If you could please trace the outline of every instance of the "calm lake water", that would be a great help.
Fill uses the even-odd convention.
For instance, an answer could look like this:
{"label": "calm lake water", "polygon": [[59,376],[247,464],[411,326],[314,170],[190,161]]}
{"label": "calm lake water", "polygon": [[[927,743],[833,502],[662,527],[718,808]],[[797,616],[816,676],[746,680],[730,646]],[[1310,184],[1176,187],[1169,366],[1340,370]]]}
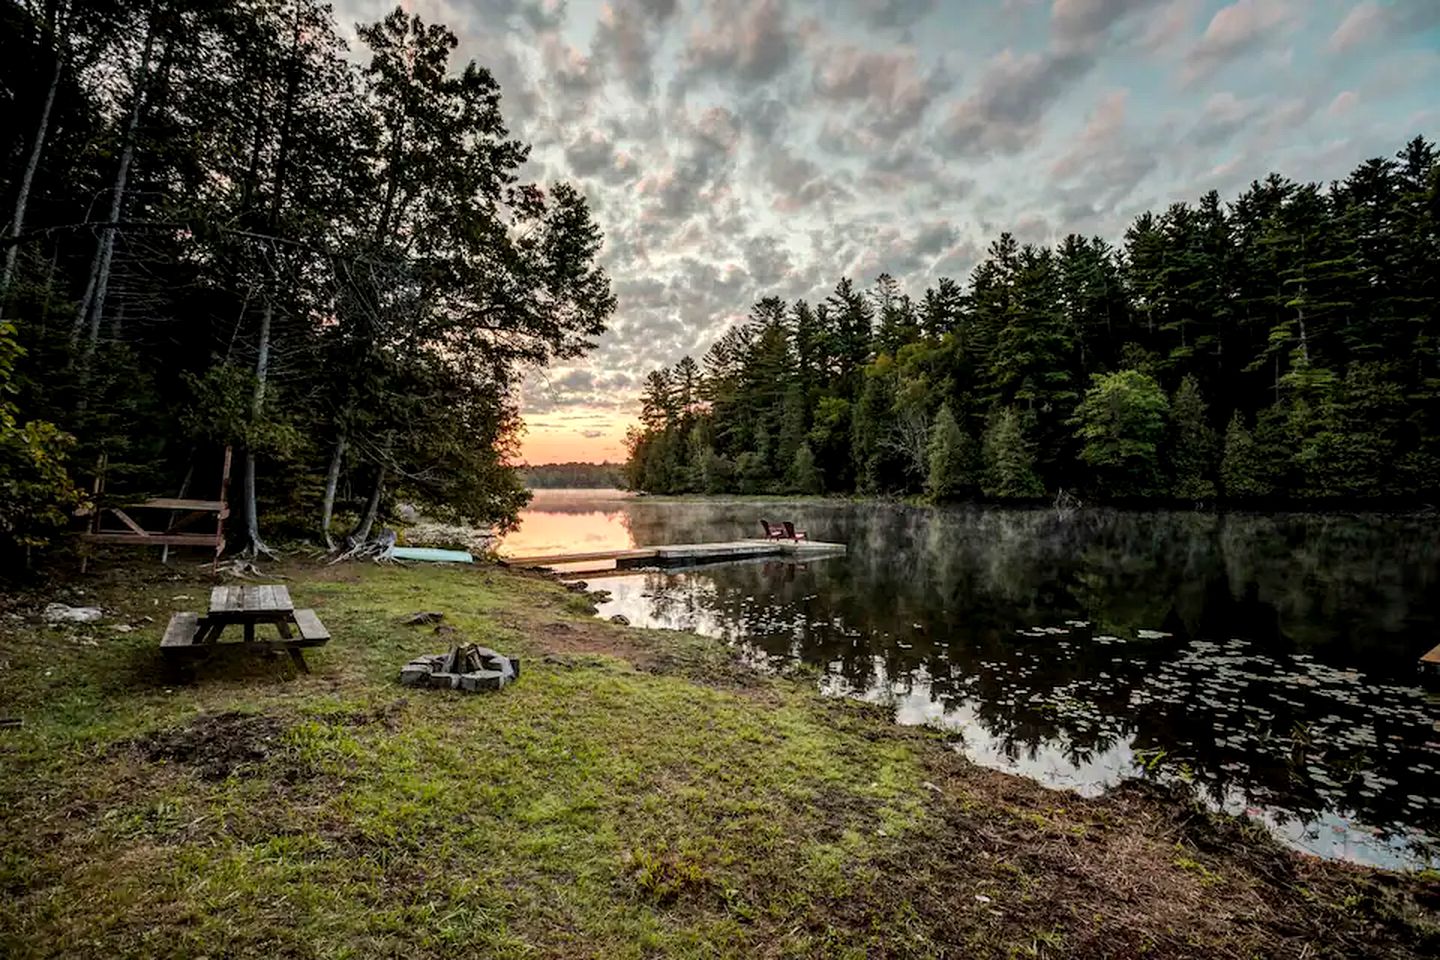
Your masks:
{"label": "calm lake water", "polygon": [[584,580],[613,594],[599,615],[623,614],[636,625],[697,631],[732,644],[760,666],[800,661],[820,668],[823,692],[890,704],[899,723],[930,723],[958,732],[972,760],[1092,796],[1133,776],[1185,781],[1210,805],[1261,820],[1288,843],[1319,855],[1387,866],[1440,865],[1440,698],[1418,685],[1416,659],[1440,641],[1440,520],[1434,516],[1259,515],[1095,510],[928,509],[889,504],[661,501],[609,491],[540,491],[500,552],[529,554],[734,539],[759,534],[758,517],[794,520],[814,538],[847,543],[848,555],[803,563],[771,561],[712,565],[679,572],[584,573]]}

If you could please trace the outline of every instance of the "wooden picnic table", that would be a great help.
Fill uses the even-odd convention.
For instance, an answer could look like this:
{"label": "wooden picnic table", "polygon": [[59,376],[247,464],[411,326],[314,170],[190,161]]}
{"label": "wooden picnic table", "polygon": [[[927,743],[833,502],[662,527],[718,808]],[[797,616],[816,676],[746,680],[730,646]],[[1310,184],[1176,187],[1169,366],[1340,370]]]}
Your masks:
{"label": "wooden picnic table", "polygon": [[[312,609],[296,609],[285,585],[261,585],[257,586],[217,586],[212,589],[208,612],[202,617],[194,613],[182,612],[173,615],[161,643],[162,652],[170,654],[210,652],[219,646],[219,639],[227,626],[236,625],[242,627],[244,647],[255,649],[284,649],[302,672],[309,672],[301,651],[303,647],[324,645],[331,637]],[[256,627],[261,624],[274,624],[278,639],[257,639]]]}

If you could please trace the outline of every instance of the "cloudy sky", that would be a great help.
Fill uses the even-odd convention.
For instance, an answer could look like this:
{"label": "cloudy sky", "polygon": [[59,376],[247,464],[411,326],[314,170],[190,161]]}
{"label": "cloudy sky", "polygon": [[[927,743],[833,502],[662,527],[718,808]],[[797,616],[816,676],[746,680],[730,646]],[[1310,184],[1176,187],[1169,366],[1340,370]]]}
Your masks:
{"label": "cloudy sky", "polygon": [[[461,54],[487,65],[502,83],[510,128],[535,147],[526,177],[542,182],[566,178],[583,188],[607,237],[603,255],[619,301],[611,330],[586,362],[532,376],[523,396],[528,461],[621,458],[623,433],[636,414],[639,382],[648,370],[703,351],[761,295],[821,297],[844,274],[866,284],[888,271],[915,295],[941,275],[964,279],[992,237],[1008,228],[1024,240],[1048,243],[1072,231],[1118,239],[1134,214],[1215,188],[1228,198],[1272,170],[1306,181],[1341,177],[1362,158],[1395,152],[1410,136],[1440,134],[1440,0],[558,0],[406,0],[406,9],[450,26],[461,39]],[[394,0],[338,0],[341,22],[379,18]]]}

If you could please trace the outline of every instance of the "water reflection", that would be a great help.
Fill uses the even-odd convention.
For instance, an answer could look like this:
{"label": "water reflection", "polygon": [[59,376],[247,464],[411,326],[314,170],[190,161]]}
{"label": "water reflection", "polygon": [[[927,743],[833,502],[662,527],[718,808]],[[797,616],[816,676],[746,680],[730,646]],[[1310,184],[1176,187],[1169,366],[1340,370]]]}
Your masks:
{"label": "water reflection", "polygon": [[[826,692],[892,703],[901,722],[934,722],[960,730],[971,758],[1082,792],[1097,792],[1138,773],[1184,779],[1213,804],[1263,819],[1289,841],[1324,855],[1388,864],[1434,859],[1427,846],[1440,830],[1440,704],[1414,685],[1415,657],[1437,642],[1440,569],[1432,517],[1083,512],[1062,519],[1052,511],[821,504],[779,507],[821,539],[848,542],[848,556],[805,564],[762,562],[589,580],[615,595],[601,614],[623,613],[636,624],[691,629],[733,642],[758,661],[799,659],[820,667]],[[633,544],[688,542],[745,536],[761,510],[753,503],[658,503],[640,498],[614,507]]]}
{"label": "water reflection", "polygon": [[635,545],[627,520],[626,510],[633,495],[617,490],[567,490],[549,489],[534,491],[530,508],[522,513],[522,522],[519,528],[504,538],[499,551],[504,556],[531,556],[589,552],[626,548]]}

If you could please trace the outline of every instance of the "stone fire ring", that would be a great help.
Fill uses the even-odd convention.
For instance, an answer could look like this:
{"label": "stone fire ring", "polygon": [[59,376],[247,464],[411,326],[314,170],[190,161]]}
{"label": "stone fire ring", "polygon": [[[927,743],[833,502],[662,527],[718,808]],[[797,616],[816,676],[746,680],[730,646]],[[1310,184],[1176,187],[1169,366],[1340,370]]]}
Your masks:
{"label": "stone fire ring", "polygon": [[463,690],[469,692],[496,690],[519,679],[520,661],[516,658],[507,657],[491,649],[470,644],[453,648],[449,653],[423,655],[412,660],[401,669],[400,682],[405,686]]}

